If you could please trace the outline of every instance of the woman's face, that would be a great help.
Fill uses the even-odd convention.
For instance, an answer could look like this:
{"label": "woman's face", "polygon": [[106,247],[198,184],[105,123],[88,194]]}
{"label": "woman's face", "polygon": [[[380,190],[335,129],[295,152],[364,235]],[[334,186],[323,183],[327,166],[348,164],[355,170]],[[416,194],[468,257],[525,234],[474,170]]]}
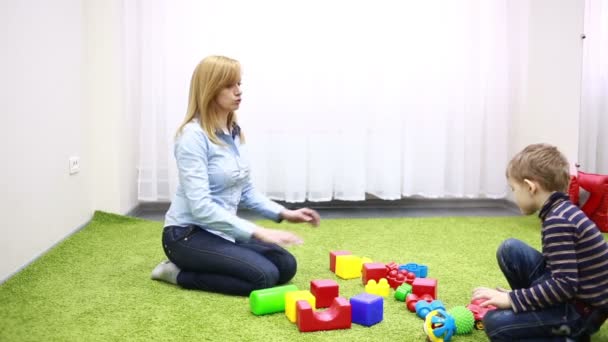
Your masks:
{"label": "woman's face", "polygon": [[216,99],[217,103],[221,111],[229,112],[234,111],[238,109],[241,101],[241,96],[242,94],[240,81],[236,83],[225,88],[221,90]]}

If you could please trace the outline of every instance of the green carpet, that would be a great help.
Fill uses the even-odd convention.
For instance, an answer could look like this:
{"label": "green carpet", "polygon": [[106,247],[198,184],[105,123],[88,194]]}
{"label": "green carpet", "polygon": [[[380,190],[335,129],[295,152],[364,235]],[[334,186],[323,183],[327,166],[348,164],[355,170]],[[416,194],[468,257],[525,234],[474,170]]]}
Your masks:
{"label": "green carpet", "polygon": [[[0,286],[0,341],[194,341],[207,340],[230,341],[338,341],[385,341],[389,340],[425,341],[421,320],[392,297],[385,300],[384,321],[370,328],[354,324],[351,330],[302,333],[282,313],[258,317],[250,313],[247,298],[235,297],[185,290],[149,279],[150,270],[164,258],[160,243],[161,223],[98,212],[90,224]],[[438,295],[447,308],[468,303],[472,289],[477,285],[508,287],[495,263],[495,249],[507,237],[517,237],[537,247],[540,241],[538,219],[534,217],[512,217],[508,218],[429,218],[324,220],[318,229],[295,224],[290,227],[305,239],[304,245],[291,248],[299,262],[299,270],[292,283],[307,290],[312,279],[337,279],[342,296],[349,297],[364,291],[360,280],[341,280],[328,270],[329,252],[333,250],[349,250],[356,255],[369,257],[378,262],[417,262],[429,266],[429,277],[438,279]],[[471,335],[457,336],[452,341],[487,341],[482,331],[474,331]],[[594,337],[594,341],[608,341],[607,325]],[[274,227],[275,223],[263,222],[265,226]]]}

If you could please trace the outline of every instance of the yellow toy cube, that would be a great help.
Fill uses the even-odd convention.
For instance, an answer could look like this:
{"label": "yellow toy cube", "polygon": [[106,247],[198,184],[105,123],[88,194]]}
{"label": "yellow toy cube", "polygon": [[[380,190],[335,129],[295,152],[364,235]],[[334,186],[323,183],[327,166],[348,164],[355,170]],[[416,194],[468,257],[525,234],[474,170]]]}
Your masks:
{"label": "yellow toy cube", "polygon": [[362,273],[362,258],[357,256],[351,255],[338,255],[336,258],[336,267],[335,272],[338,277],[345,279],[352,279],[356,278],[361,277]]}
{"label": "yellow toy cube", "polygon": [[306,300],[314,310],[316,306],[316,299],[312,293],[306,289],[302,291],[297,291],[289,292],[285,294],[285,313],[288,319],[293,323],[295,323],[297,318],[297,314],[296,305],[297,301],[302,300]]}

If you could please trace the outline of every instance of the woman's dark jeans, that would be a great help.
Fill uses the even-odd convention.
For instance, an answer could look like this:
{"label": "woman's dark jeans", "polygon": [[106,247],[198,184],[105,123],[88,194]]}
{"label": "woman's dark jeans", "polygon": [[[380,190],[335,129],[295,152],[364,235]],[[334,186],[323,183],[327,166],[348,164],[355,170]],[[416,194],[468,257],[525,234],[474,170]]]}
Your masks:
{"label": "woman's dark jeans", "polygon": [[[576,309],[575,305],[571,303],[566,303],[535,311],[516,313],[510,309],[502,310],[498,309],[487,312],[484,318],[484,328],[491,341],[566,341],[566,336],[571,339],[584,341],[588,339],[590,335],[598,330],[600,326],[589,318],[583,318]],[[550,277],[550,272],[541,253],[523,242],[516,239],[508,239],[502,243],[497,252],[498,263],[512,289],[528,288]]]}
{"label": "woman's dark jeans", "polygon": [[164,227],[162,241],[166,256],[181,270],[177,278],[178,285],[185,288],[235,295],[248,296],[252,290],[267,288],[286,283],[296,274],[297,264],[294,256],[278,245],[264,242],[253,238],[247,242],[238,242],[234,243],[207,231],[197,226],[192,225],[186,227],[172,226]]}

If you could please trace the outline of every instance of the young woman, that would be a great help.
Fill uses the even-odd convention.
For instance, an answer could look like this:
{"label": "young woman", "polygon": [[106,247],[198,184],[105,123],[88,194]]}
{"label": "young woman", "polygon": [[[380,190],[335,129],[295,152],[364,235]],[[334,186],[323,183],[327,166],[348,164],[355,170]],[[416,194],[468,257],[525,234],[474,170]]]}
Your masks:
{"label": "young woman", "polygon": [[163,248],[169,260],[161,262],[152,272],[152,279],[168,282],[185,288],[245,296],[254,290],[271,287],[288,282],[296,273],[297,265],[294,256],[282,247],[302,243],[301,239],[291,232],[265,228],[238,217],[236,212],[239,205],[255,211],[267,218],[277,221],[306,222],[316,227],[320,221],[318,213],[308,208],[290,210],[272,201],[255,190],[250,178],[250,169],[241,147],[244,142],[243,132],[237,123],[235,112],[239,107],[242,98],[240,66],[236,60],[221,56],[211,56],[202,60],[195,69],[191,81],[187,114],[177,133],[174,150],[179,176],[179,184],[174,198],[166,215],[162,239]]}

